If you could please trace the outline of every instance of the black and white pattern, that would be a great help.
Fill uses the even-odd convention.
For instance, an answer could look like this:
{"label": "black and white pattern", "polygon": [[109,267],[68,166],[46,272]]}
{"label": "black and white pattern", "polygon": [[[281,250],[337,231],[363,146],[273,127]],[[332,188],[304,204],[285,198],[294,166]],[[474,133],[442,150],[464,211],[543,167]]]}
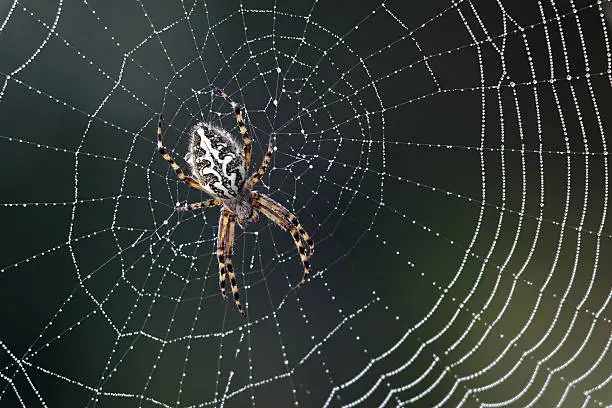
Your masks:
{"label": "black and white pattern", "polygon": [[244,185],[246,176],[245,162],[242,150],[229,133],[208,123],[201,122],[192,128],[188,154],[185,159],[190,165],[193,175],[209,194],[217,198],[230,199],[237,197]]}

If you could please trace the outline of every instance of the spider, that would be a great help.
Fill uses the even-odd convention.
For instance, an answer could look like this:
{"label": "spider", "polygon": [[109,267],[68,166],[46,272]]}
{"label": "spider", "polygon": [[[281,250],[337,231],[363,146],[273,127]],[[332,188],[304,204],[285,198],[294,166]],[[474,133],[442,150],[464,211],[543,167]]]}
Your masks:
{"label": "spider", "polygon": [[[207,122],[200,122],[191,128],[188,153],[184,158],[190,166],[193,177],[187,176],[167,152],[162,143],[162,129],[163,117],[160,113],[157,131],[157,147],[159,152],[175,171],[178,178],[190,186],[205,192],[214,197],[208,200],[176,207],[177,211],[192,211],[207,207],[222,206],[219,222],[217,241],[217,256],[219,267],[219,284],[222,296],[226,299],[226,279],[229,278],[234,299],[239,312],[246,317],[246,312],[242,307],[235,274],[231,260],[235,226],[236,222],[244,229],[249,221],[257,222],[259,211],[284,230],[291,233],[303,264],[304,272],[302,279],[297,286],[302,287],[310,277],[310,258],[314,252],[314,243],[302,227],[296,216],[276,201],[251,189],[262,177],[271,160],[273,152],[273,140],[270,134],[267,152],[258,170],[247,179],[246,175],[251,162],[251,141],[243,119],[241,107],[219,88],[214,88],[215,92],[229,103],[234,110],[236,119],[244,142],[244,153],[228,132]],[[309,246],[309,252],[307,257],[303,241]]]}

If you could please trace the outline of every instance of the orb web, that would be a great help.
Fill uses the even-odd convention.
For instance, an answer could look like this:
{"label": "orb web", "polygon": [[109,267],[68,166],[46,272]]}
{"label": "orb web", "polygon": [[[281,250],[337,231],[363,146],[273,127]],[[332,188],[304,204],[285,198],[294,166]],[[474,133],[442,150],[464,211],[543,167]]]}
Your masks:
{"label": "orb web", "polygon": [[[0,406],[227,407],[261,406],[386,407],[581,407],[610,405],[611,280],[608,140],[610,124],[612,65],[610,33],[612,6],[609,1],[540,1],[529,5],[518,1],[386,2],[256,1],[204,2],[197,0],[163,3],[135,0],[112,5],[95,0],[77,2],[12,0],[0,7],[0,135],[5,173],[0,204],[4,222],[0,263]],[[211,198],[181,182],[156,150],[156,119],[163,112],[165,148],[184,169],[190,128],[203,120],[228,131],[242,144],[232,108],[212,90],[222,87],[242,108],[253,145],[252,171],[261,163],[271,136],[275,144],[273,160],[256,188],[293,211],[317,245],[310,284],[296,291],[303,270],[292,237],[264,217],[236,233],[233,261],[248,317],[243,319],[219,294],[216,243],[219,208],[179,213],[174,207]]]}

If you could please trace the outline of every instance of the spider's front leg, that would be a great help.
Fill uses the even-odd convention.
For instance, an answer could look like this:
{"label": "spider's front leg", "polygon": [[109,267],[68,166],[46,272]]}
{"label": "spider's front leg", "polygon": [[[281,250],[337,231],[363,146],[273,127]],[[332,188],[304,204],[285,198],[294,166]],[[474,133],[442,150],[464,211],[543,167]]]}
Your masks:
{"label": "spider's front leg", "polygon": [[169,164],[176,174],[179,179],[185,183],[190,186],[198,189],[203,191],[203,187],[196,180],[191,177],[185,175],[183,171],[167,152],[162,142],[162,132],[163,116],[160,114],[158,122],[157,133],[157,145],[158,151]]}
{"label": "spider's front leg", "polygon": [[248,131],[244,123],[244,119],[242,113],[240,105],[233,101],[224,91],[219,88],[214,87],[215,91],[219,96],[224,98],[231,106],[234,110],[235,116],[241,133],[243,137],[244,147],[245,167],[247,171],[250,166],[251,154],[252,145],[251,147],[251,140],[249,136]]}
{"label": "spider's front leg", "polygon": [[[251,140],[245,125],[240,105],[235,102],[222,90],[215,87],[215,92],[226,100],[231,105],[235,112],[236,119],[238,123],[242,137],[243,135],[244,146],[245,168],[248,170],[250,166],[252,145],[251,144]],[[251,189],[261,178],[264,175],[265,171],[271,160],[274,149],[273,144],[273,133],[271,133],[269,137],[268,149],[264,158],[257,172],[251,176],[247,183],[247,188]]]}
{"label": "spider's front leg", "polygon": [[262,178],[268,166],[271,161],[274,149],[273,142],[273,138],[270,134],[268,149],[260,166],[257,172],[253,174],[247,182],[247,187],[250,189]]}

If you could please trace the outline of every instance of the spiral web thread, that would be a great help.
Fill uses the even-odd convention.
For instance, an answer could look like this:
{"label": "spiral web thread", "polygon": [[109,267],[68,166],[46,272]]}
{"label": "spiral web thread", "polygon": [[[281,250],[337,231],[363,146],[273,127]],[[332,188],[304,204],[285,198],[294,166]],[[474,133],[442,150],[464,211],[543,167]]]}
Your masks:
{"label": "spiral web thread", "polygon": [[[0,335],[0,406],[90,406],[189,407],[212,406],[460,406],[465,407],[612,406],[611,320],[610,315],[612,248],[608,217],[608,138],[610,126],[612,66],[610,31],[612,7],[609,1],[541,1],[528,5],[503,1],[412,4],[398,0],[357,5],[347,2],[209,2],[181,0],[162,5],[140,0],[111,5],[94,0],[38,2],[13,0],[1,8],[0,23],[0,144],[7,159],[1,206],[8,243],[19,243],[19,249],[3,252],[0,271],[4,299]],[[264,219],[236,233],[234,260],[249,315],[245,320],[219,297],[214,253],[218,208],[188,214],[175,211],[175,205],[209,198],[180,183],[154,148],[157,114],[165,113],[164,143],[183,169],[189,128],[199,121],[210,121],[238,135],[232,110],[211,90],[218,85],[242,105],[253,142],[253,163],[259,164],[272,133],[276,154],[258,188],[292,210],[317,243],[312,283],[297,292],[292,289],[302,275],[291,237]],[[29,128],[47,122],[48,132]]]}

